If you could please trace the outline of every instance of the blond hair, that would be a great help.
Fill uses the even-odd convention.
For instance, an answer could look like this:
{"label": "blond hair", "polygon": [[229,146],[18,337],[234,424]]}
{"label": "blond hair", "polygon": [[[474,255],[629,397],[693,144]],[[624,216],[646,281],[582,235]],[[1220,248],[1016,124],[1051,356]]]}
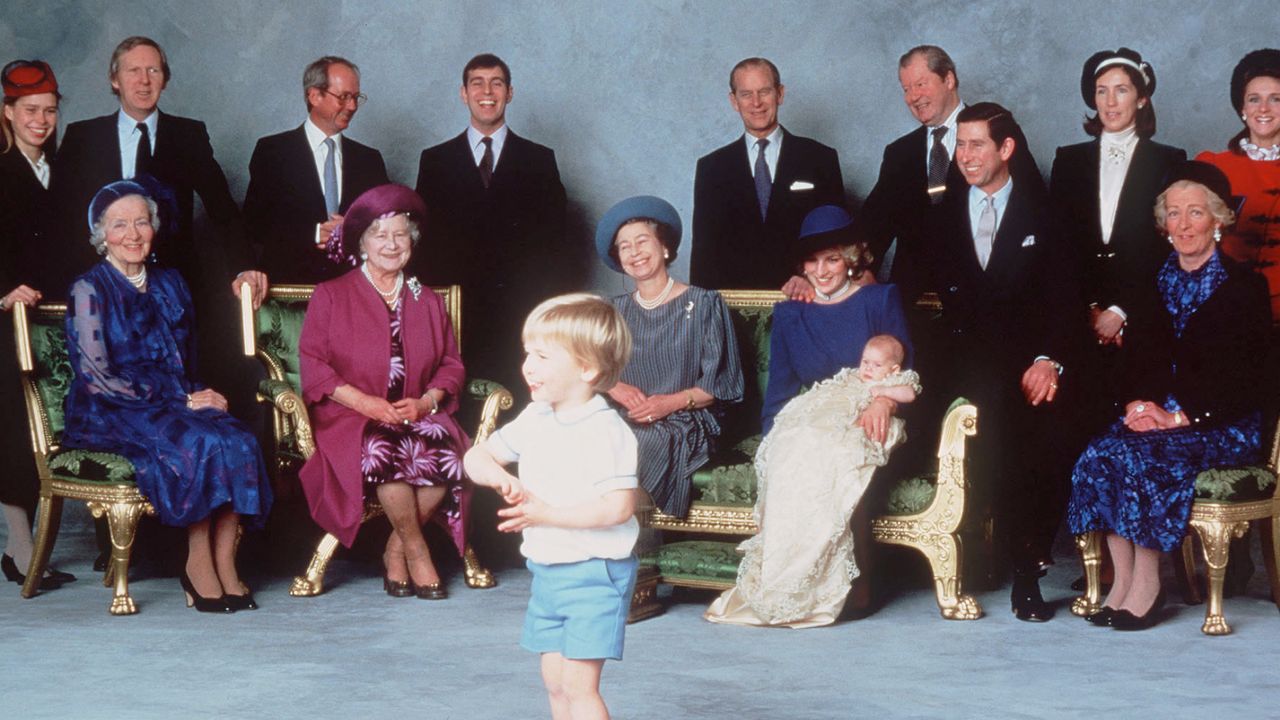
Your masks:
{"label": "blond hair", "polygon": [[869,348],[873,347],[881,350],[886,354],[886,359],[895,364],[901,365],[905,357],[905,349],[903,345],[896,337],[886,334],[882,334],[871,337],[863,348]]}
{"label": "blond hair", "polygon": [[1193,180],[1183,179],[1170,184],[1157,198],[1154,207],[1154,216],[1158,228],[1163,231],[1166,225],[1167,214],[1166,197],[1169,191],[1198,188],[1205,192],[1208,209],[1214,220],[1224,227],[1229,226],[1235,222],[1236,218],[1235,212],[1228,207],[1224,199],[1220,197],[1206,186]]}
{"label": "blond hair", "polygon": [[571,293],[550,298],[539,304],[527,317],[522,330],[522,340],[540,339],[554,342],[564,347],[572,357],[586,367],[598,371],[592,386],[595,392],[604,392],[615,386],[630,357],[632,342],[631,335],[625,321],[611,303],[599,296],[588,293]]}

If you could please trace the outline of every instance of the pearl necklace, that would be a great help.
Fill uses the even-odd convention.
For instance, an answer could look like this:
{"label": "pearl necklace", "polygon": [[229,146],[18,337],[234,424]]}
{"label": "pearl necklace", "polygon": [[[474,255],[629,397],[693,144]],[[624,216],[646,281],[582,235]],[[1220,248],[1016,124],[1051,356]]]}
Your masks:
{"label": "pearl necklace", "polygon": [[663,290],[653,300],[646,300],[642,297],[638,288],[634,293],[634,297],[636,301],[643,309],[650,310],[657,308],[665,302],[671,293],[675,283],[674,277],[669,276],[668,280]]}
{"label": "pearl necklace", "polygon": [[147,274],[145,264],[140,271],[135,275],[125,275],[125,277],[133,286],[139,290],[141,290],[146,286]]}
{"label": "pearl necklace", "polygon": [[815,294],[817,298],[825,302],[831,302],[839,299],[849,292],[852,287],[852,281],[847,279],[839,289],[829,295],[822,292],[815,287]]}
{"label": "pearl necklace", "polygon": [[384,302],[389,305],[393,305],[397,302],[403,286],[404,277],[402,272],[398,273],[395,284],[390,292],[383,292],[376,284],[369,270],[367,262],[361,265],[361,271],[382,298]]}

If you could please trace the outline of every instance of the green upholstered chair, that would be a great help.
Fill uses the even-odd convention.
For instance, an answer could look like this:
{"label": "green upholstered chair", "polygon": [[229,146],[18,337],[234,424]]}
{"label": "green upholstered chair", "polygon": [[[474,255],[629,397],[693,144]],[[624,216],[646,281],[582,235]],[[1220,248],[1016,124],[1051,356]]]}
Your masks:
{"label": "green upholstered chair", "polygon": [[143,513],[154,514],[154,509],[136,488],[132,463],[118,455],[79,449],[64,450],[59,446],[64,425],[64,401],[74,374],[68,358],[64,325],[66,304],[46,303],[30,309],[19,303],[13,308],[19,367],[40,487],[34,551],[22,592],[24,599],[36,596],[59,530],[64,499],[84,500],[95,517],[107,517],[112,546],[111,559],[103,584],[115,588],[109,611],[112,615],[128,615],[138,612],[128,588],[128,565],[138,520]]}
{"label": "green upholstered chair", "polygon": [[[1190,584],[1183,593],[1189,603],[1200,602],[1199,588],[1195,584],[1195,556],[1193,535],[1199,536],[1207,571],[1208,600],[1202,632],[1207,635],[1224,635],[1232,632],[1223,614],[1223,583],[1229,558],[1229,546],[1232,539],[1243,537],[1252,522],[1258,522],[1264,559],[1269,577],[1272,600],[1280,609],[1280,490],[1277,485],[1277,469],[1280,465],[1280,427],[1278,427],[1266,465],[1208,469],[1197,476],[1188,532],[1181,546],[1181,575]],[[1079,615],[1088,615],[1102,607],[1102,594],[1100,575],[1104,531],[1080,534],[1075,540],[1084,564],[1086,583],[1085,594],[1073,601],[1072,612]]]}
{"label": "green upholstered chair", "polygon": [[[646,514],[647,525],[667,532],[696,534],[694,539],[667,542],[642,559],[642,567],[658,580],[672,585],[725,590],[735,584],[738,562],[737,541],[758,531],[751,516],[756,497],[756,478],[752,460],[760,442],[760,417],[763,394],[768,382],[769,342],[773,305],[785,298],[777,291],[720,290],[732,316],[746,380],[743,403],[727,408],[722,425],[721,452],[692,477],[693,497],[688,515],[684,520],[653,510]],[[961,529],[965,513],[966,487],[965,441],[977,431],[977,409],[965,400],[957,399],[945,416],[936,472],[914,477],[895,479],[871,524],[874,541],[911,547],[925,555],[932,569],[938,606],[944,619],[976,619],[983,614],[977,600],[961,591]],[[733,539],[718,540],[716,536],[737,536]],[[633,613],[639,597],[633,600]]]}
{"label": "green upholstered chair", "polygon": [[[297,470],[315,452],[315,441],[301,392],[298,348],[303,320],[314,285],[278,285],[270,288],[267,297],[259,309],[253,310],[247,293],[241,292],[241,311],[246,355],[256,356],[266,369],[267,377],[259,384],[258,399],[271,405],[275,445],[274,462],[269,464],[275,477],[278,496],[300,495],[295,479]],[[474,441],[480,442],[495,429],[499,413],[512,407],[512,395],[498,383],[473,378],[468,383],[459,419],[478,418]],[[300,597],[317,595],[322,592],[325,572],[339,543],[336,537],[326,533],[315,550],[305,572],[294,579],[289,594]],[[463,554],[465,582],[471,588],[489,588],[495,585],[493,574],[480,563],[469,542]],[[461,286],[432,287],[442,299],[453,326],[457,342],[462,347]],[[382,509],[375,501],[366,501],[362,523],[382,515]]]}

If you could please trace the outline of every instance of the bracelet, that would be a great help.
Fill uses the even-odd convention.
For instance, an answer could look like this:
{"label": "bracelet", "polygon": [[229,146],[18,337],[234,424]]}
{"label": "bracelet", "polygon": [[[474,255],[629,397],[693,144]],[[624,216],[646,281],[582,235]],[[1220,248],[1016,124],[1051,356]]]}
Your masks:
{"label": "bracelet", "polygon": [[696,403],[695,399],[691,391],[686,391],[687,401],[685,406],[685,410],[688,411],[695,409]]}
{"label": "bracelet", "polygon": [[429,412],[430,415],[434,415],[438,413],[439,407],[438,403],[433,396],[431,396],[429,392],[423,395],[423,399],[430,401],[432,406]]}
{"label": "bracelet", "polygon": [[1183,422],[1182,415],[1180,411],[1176,411],[1173,416],[1175,426],[1180,426]]}

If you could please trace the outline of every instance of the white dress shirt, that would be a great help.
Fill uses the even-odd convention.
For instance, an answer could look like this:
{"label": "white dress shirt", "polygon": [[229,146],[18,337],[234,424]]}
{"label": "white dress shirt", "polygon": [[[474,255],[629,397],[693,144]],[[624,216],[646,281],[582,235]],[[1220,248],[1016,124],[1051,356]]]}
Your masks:
{"label": "white dress shirt", "polygon": [[[467,129],[467,136],[476,166],[479,167],[483,157],[484,151],[483,139],[485,135],[473,127],[469,125]],[[508,132],[508,126],[504,124],[489,136],[492,140],[491,146],[493,158],[493,170],[496,171]]]}
{"label": "white dress shirt", "polygon": [[1120,193],[1138,141],[1136,127],[1132,127],[1118,133],[1102,132],[1100,140],[1099,189],[1101,236],[1104,244],[1109,244],[1113,229]]}
{"label": "white dress shirt", "polygon": [[936,127],[946,127],[947,131],[942,140],[949,159],[954,159],[957,135],[956,130],[956,120],[961,110],[967,106],[961,101],[945,121],[939,126],[927,126],[926,131],[926,137],[925,170],[927,175],[929,168],[929,159],[934,145],[933,132]]}
{"label": "white dress shirt", "polygon": [[[765,159],[770,175],[771,182],[776,177],[778,160],[784,134],[779,124],[765,139],[769,141],[764,150]],[[748,156],[748,164],[754,179],[756,160],[759,151],[758,147],[759,139],[749,133],[744,133],[744,140]]]}
{"label": "white dress shirt", "polygon": [[50,176],[50,167],[48,162],[46,153],[41,153],[40,157],[34,161],[25,153],[21,153],[31,167],[37,179],[47,191],[49,186]]}
{"label": "white dress shirt", "polygon": [[304,132],[313,154],[313,158],[323,195],[324,189],[324,168],[328,151],[324,144],[326,137],[330,137],[334,140],[334,156],[337,184],[337,196],[341,203],[343,183],[343,169],[342,136],[341,132],[327,136],[308,117],[304,123]]}
{"label": "white dress shirt", "polygon": [[[979,241],[977,234],[978,226],[983,207],[983,201],[987,196],[981,189],[975,186],[970,186],[969,199],[969,210],[971,234],[975,244],[975,253],[980,258],[987,257],[988,263],[993,252],[994,239],[1005,214],[1012,188],[1012,177],[1004,186],[991,195],[995,214],[995,223],[990,247],[980,248],[976,246]],[[988,266],[984,264],[984,269]]]}
{"label": "white dress shirt", "polygon": [[[127,179],[132,178],[135,174],[135,168],[138,145],[141,135],[137,127],[138,122],[122,110],[118,114],[117,126],[121,156],[121,177]],[[146,124],[148,131],[150,143],[150,154],[154,159],[157,136],[158,118],[158,110],[154,110],[142,122]]]}

